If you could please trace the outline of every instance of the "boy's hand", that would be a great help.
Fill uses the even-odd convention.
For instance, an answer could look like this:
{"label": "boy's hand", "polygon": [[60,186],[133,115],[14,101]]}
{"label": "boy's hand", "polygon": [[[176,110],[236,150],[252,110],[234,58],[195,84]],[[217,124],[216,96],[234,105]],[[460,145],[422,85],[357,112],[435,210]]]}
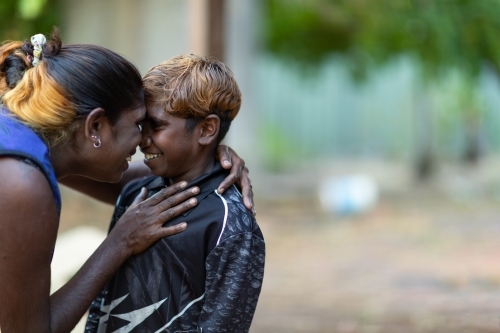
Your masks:
{"label": "boy's hand", "polygon": [[232,149],[224,145],[219,145],[216,152],[216,156],[224,169],[230,169],[230,173],[226,179],[221,183],[217,190],[220,195],[231,185],[236,184],[241,188],[244,203],[247,208],[252,211],[254,217],[256,214],[255,206],[253,200],[253,195],[252,186],[248,175],[249,171],[245,164],[244,160],[239,157]]}

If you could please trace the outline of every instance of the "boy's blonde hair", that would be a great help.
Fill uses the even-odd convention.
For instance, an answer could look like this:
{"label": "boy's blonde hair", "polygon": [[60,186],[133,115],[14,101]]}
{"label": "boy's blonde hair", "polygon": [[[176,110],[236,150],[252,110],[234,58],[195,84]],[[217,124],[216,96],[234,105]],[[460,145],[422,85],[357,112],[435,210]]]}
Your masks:
{"label": "boy's blonde hair", "polygon": [[218,60],[189,54],[177,56],[159,64],[150,69],[143,79],[145,91],[146,102],[159,105],[167,112],[177,117],[188,119],[185,126],[188,131],[192,130],[198,121],[211,114],[217,115],[221,121],[217,143],[221,141],[229,129],[230,123],[238,114],[241,104],[241,93],[231,70]]}

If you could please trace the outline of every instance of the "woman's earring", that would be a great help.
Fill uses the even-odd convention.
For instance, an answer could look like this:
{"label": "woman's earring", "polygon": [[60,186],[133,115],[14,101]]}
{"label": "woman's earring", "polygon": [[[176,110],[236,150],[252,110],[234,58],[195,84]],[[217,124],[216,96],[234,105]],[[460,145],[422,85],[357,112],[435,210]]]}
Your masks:
{"label": "woman's earring", "polygon": [[[98,141],[97,145],[96,143],[93,143],[93,145],[95,148],[99,148],[101,146],[101,142],[100,138],[97,139]],[[98,137],[93,135],[92,138],[96,138]]]}

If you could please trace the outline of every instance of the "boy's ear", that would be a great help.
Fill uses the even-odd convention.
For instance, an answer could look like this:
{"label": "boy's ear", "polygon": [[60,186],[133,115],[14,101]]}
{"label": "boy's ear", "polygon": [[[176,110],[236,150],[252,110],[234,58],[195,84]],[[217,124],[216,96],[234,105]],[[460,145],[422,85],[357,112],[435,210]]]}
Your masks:
{"label": "boy's ear", "polygon": [[200,136],[198,141],[200,145],[206,145],[204,146],[210,145],[215,142],[217,138],[219,133],[220,123],[220,118],[216,115],[212,114],[203,119],[200,123],[201,126],[200,131]]}

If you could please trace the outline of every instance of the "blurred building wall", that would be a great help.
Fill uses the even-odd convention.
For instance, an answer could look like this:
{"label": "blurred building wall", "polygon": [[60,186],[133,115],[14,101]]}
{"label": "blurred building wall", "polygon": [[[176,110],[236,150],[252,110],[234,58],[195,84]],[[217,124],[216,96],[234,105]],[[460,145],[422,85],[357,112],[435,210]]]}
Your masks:
{"label": "blurred building wall", "polygon": [[[202,40],[205,20],[199,10],[203,10],[204,0],[89,0],[69,0],[64,3],[64,23],[61,28],[64,41],[68,43],[88,43],[97,44],[111,49],[123,55],[137,66],[142,74],[154,65],[173,56],[184,53],[201,53],[203,49]],[[233,123],[225,142],[242,155],[253,170],[257,166],[259,157],[255,132],[257,101],[254,86],[256,58],[257,54],[255,32],[258,27],[256,21],[257,1],[226,0],[226,57],[225,61],[234,72],[243,95],[243,104],[240,113]]]}
{"label": "blurred building wall", "polygon": [[111,49],[123,55],[134,63],[143,74],[152,66],[175,55],[188,52],[188,41],[189,35],[186,2],[181,0],[164,1],[160,0],[109,0],[105,1],[97,0],[69,0],[64,3],[65,7],[63,19],[65,20],[62,30],[64,41],[70,43],[90,43],[100,45]]}
{"label": "blurred building wall", "polygon": [[[419,145],[430,143],[435,154],[444,157],[459,158],[466,149],[467,120],[456,101],[460,94],[453,77],[445,79],[443,84],[434,85],[420,81],[417,67],[409,58],[402,58],[376,70],[364,82],[354,82],[349,72],[349,64],[344,60],[334,57],[311,73],[302,72],[290,64],[266,54],[258,45],[262,14],[257,0],[226,0],[225,22],[225,61],[234,72],[243,94],[242,108],[231,129],[225,142],[235,149],[245,159],[252,170],[261,168],[261,158],[272,167],[280,164],[289,165],[300,159],[360,157],[391,158],[413,160],[418,153]],[[206,23],[202,13],[207,4],[205,0],[89,0],[85,1],[69,0],[65,2],[65,12],[62,33],[66,42],[75,43],[79,42],[100,44],[120,53],[137,65],[142,74],[155,64],[181,53],[203,53]],[[479,102],[475,107],[480,108],[480,143],[484,151],[500,151],[500,115],[496,110],[500,97],[500,88],[496,78],[485,69],[479,85]],[[428,119],[418,119],[423,111]]]}
{"label": "blurred building wall", "polygon": [[258,30],[260,26],[259,0],[227,0],[226,31],[226,61],[235,74],[239,86],[242,93],[242,106],[238,115],[232,124],[225,141],[239,153],[245,160],[249,168],[255,171],[261,169],[262,150],[258,136],[259,121],[261,113],[261,109],[257,86],[259,83],[257,75],[259,63],[258,58],[260,51],[258,41]]}
{"label": "blurred building wall", "polygon": [[[356,82],[351,76],[348,62],[344,59],[333,57],[313,71],[305,71],[272,56],[260,53],[258,57],[257,94],[259,98],[259,137],[271,163],[280,163],[278,159],[292,156],[294,160],[317,158],[352,158],[363,157],[414,160],[422,141],[429,142],[434,155],[449,159],[461,159],[467,148],[467,133],[471,112],[477,115],[479,142],[481,153],[498,153],[500,149],[500,114],[497,109],[500,102],[500,84],[495,74],[485,67],[478,83],[469,86],[457,75],[451,73],[439,82],[424,81],[418,67],[410,58],[401,58],[373,71],[364,81]],[[465,88],[475,92],[475,100],[464,106],[462,97]]]}

